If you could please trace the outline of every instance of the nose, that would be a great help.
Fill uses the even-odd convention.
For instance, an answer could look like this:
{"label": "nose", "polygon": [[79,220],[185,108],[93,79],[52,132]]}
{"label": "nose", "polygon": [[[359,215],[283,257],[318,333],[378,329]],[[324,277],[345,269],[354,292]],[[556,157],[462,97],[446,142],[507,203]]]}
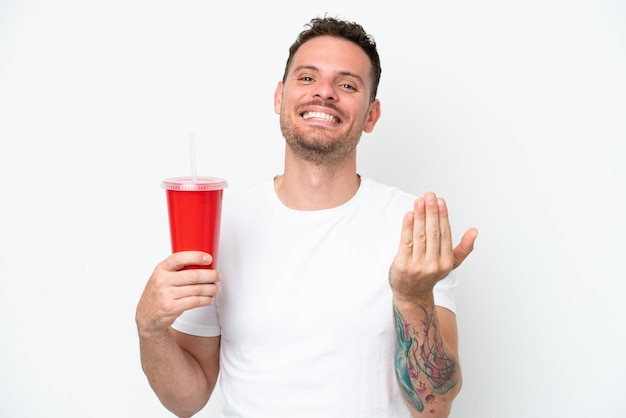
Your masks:
{"label": "nose", "polygon": [[333,83],[329,81],[319,81],[315,86],[312,92],[314,97],[319,98],[326,101],[330,101],[335,100],[336,94],[335,87]]}

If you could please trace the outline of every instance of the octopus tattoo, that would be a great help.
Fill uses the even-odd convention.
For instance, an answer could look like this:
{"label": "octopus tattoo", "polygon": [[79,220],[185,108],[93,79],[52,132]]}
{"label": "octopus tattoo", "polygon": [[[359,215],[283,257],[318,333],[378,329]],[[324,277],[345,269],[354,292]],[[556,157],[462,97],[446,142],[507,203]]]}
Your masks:
{"label": "octopus tattoo", "polygon": [[421,332],[410,325],[394,306],[394,317],[397,334],[397,344],[395,356],[395,367],[396,377],[404,397],[417,411],[422,412],[425,408],[425,403],[434,403],[437,395],[442,395],[446,393],[457,384],[457,361],[454,355],[445,344],[439,330],[436,316],[433,312],[430,316],[424,308]]}

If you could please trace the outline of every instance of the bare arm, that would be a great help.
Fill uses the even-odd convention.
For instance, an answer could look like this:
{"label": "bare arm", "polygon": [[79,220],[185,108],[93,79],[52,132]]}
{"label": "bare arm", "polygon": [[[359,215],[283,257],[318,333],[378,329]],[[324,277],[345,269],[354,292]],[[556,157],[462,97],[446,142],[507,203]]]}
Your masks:
{"label": "bare arm", "polygon": [[211,262],[210,255],[198,252],[180,252],[172,255],[157,266],[148,282],[137,307],[136,318],[140,343],[140,351],[142,366],[151,386],[165,407],[180,417],[190,417],[201,409],[207,402],[215,385],[219,369],[219,353],[220,337],[197,337],[181,333],[171,329],[171,325],[182,312],[189,309],[210,304],[218,291],[219,272],[212,270],[201,269],[181,270],[185,265],[205,265]]}
{"label": "bare arm", "polygon": [[[415,310],[414,306],[403,307],[393,306],[397,330],[396,365],[396,375],[406,403],[414,416],[448,417],[452,401],[461,388],[461,373],[456,344],[456,319],[453,313],[439,306],[432,310],[423,309]],[[444,338],[444,330],[448,334],[448,338]]]}
{"label": "bare arm", "polygon": [[390,284],[392,289],[397,338],[395,359],[396,375],[405,403],[414,417],[445,417],[449,415],[453,400],[460,390],[461,382],[461,371],[458,359],[458,351],[456,317],[451,311],[434,305],[433,286],[460,264],[472,250],[477,231],[471,228],[464,236],[460,245],[453,249],[446,205],[443,199],[437,199],[434,194],[430,193],[416,200],[414,210],[406,215],[403,222],[400,247],[390,270]]}

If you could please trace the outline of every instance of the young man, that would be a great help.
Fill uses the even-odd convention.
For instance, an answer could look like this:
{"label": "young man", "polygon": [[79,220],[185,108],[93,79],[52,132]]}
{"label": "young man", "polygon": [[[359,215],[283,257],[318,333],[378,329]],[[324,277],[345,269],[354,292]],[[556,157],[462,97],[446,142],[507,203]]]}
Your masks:
{"label": "young man", "polygon": [[143,368],[155,392],[166,407],[181,417],[196,414],[207,402],[217,382],[218,372],[225,401],[223,417],[432,417],[446,417],[461,384],[453,290],[456,281],[449,274],[472,250],[477,231],[471,228],[453,250],[446,202],[431,192],[419,198],[359,176],[356,170],[356,147],[363,132],[372,132],[381,114],[376,92],[381,72],[376,45],[360,25],[331,18],[313,19],[291,48],[283,79],[277,86],[274,102],[286,143],[283,175],[224,197],[219,270],[180,270],[187,265],[210,264],[212,255],[193,251],[174,253],[156,266],[138,305],[136,317]]}

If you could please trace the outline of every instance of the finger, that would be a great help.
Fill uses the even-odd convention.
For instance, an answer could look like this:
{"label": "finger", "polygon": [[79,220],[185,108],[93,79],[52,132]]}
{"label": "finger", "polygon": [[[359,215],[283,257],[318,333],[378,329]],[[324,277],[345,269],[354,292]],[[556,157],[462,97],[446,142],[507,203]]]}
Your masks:
{"label": "finger", "polygon": [[426,261],[433,261],[439,259],[441,252],[441,246],[439,210],[437,199],[434,193],[428,192],[425,196],[425,218],[426,250],[425,257]]}
{"label": "finger", "polygon": [[190,296],[185,298],[179,299],[177,302],[177,308],[180,310],[178,316],[184,312],[198,307],[207,306],[215,302],[215,297],[199,296]]}
{"label": "finger", "polygon": [[446,203],[443,198],[437,198],[439,216],[440,242],[440,251],[441,255],[444,259],[453,261],[453,255],[451,229],[449,221],[449,217]]}
{"label": "finger", "polygon": [[181,314],[188,310],[203,306],[208,306],[214,302],[214,297],[206,296],[190,296],[177,299],[172,299],[166,304],[162,305],[162,309],[158,315],[161,319],[161,321],[169,327]]}
{"label": "finger", "polygon": [[184,311],[196,306],[202,306],[210,304],[215,296],[219,293],[219,283],[221,276],[219,272],[215,270],[201,269],[191,269],[172,272],[163,275],[166,283],[159,291],[160,296],[165,303],[178,315]]}
{"label": "finger", "polygon": [[426,206],[424,198],[420,198],[415,199],[413,215],[414,219],[412,231],[412,237],[413,247],[411,257],[415,260],[423,259],[426,249],[427,241],[425,225],[426,218],[425,209]]}
{"label": "finger", "polygon": [[177,271],[182,269],[187,266],[200,265],[208,265],[212,263],[213,259],[211,255],[207,253],[199,251],[181,251],[172,254],[161,263],[163,268],[168,271]]}
{"label": "finger", "polygon": [[213,284],[218,283],[221,279],[221,274],[218,270],[210,269],[186,269],[171,273],[172,278],[171,281],[171,286],[183,286],[207,284]]}
{"label": "finger", "polygon": [[470,228],[463,236],[459,245],[453,249],[454,257],[454,264],[453,268],[456,268],[462,264],[465,259],[473,250],[475,241],[478,235],[478,230],[475,228]]}
{"label": "finger", "polygon": [[171,297],[174,299],[181,300],[187,298],[212,298],[216,296],[219,292],[219,285],[212,283],[203,283],[201,284],[197,284],[182,286],[178,286],[173,288],[171,292]]}
{"label": "finger", "polygon": [[398,254],[401,257],[405,260],[410,258],[413,250],[413,234],[414,212],[407,212],[403,219],[401,232],[401,236]]}

